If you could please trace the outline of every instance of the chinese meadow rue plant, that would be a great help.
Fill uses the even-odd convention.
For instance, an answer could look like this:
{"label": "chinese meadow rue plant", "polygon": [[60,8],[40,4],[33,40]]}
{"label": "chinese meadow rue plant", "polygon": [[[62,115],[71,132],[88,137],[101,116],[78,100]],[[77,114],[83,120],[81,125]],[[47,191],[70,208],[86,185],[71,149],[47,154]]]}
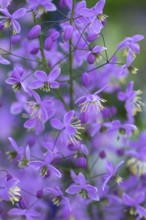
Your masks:
{"label": "chinese meadow rue plant", "polygon": [[[140,132],[135,122],[135,117],[142,107],[141,90],[135,90],[134,81],[128,81],[130,74],[139,72],[137,68],[132,65],[140,49],[140,42],[144,37],[139,34],[126,38],[119,43],[112,56],[109,55],[103,30],[108,24],[108,16],[104,14],[105,0],[98,0],[92,8],[87,8],[86,1],[66,0],[59,0],[57,5],[53,0],[25,0],[20,3],[13,0],[0,0],[0,9],[1,53],[0,57],[1,73],[0,109],[1,113],[0,130],[1,145],[0,156],[1,163],[0,174],[0,219],[19,220],[40,220],[94,220],[131,220],[146,219],[146,194],[145,190],[146,182],[146,131]],[[119,58],[118,54],[124,54],[124,60]],[[119,104],[125,114],[121,115]]]}

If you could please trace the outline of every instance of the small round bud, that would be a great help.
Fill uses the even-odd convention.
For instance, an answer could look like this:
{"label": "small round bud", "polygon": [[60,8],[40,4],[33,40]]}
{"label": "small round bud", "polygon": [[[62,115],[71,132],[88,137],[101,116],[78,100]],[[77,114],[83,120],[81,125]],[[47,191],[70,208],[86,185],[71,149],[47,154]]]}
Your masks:
{"label": "small round bud", "polygon": [[41,26],[39,25],[35,25],[28,33],[28,39],[31,40],[35,39],[36,38],[40,35],[41,30]]}
{"label": "small round bud", "polygon": [[105,151],[100,151],[99,156],[102,160],[103,159],[107,156],[106,155]]}
{"label": "small round bud", "polygon": [[94,63],[96,58],[95,57],[91,52],[90,52],[87,57],[87,60],[89,64],[93,64]]}
{"label": "small round bud", "polygon": [[84,86],[89,86],[91,83],[89,74],[86,72],[85,71],[82,75],[82,82]]}
{"label": "small round bud", "polygon": [[124,149],[121,148],[117,150],[117,154],[120,156],[124,156],[125,152]]}
{"label": "small round bud", "polygon": [[36,194],[37,198],[39,198],[39,199],[43,197],[43,190],[39,190],[39,192],[38,190]]}
{"label": "small round bud", "polygon": [[81,168],[86,168],[87,166],[87,162],[86,158],[82,156],[83,157],[79,157],[77,161],[77,166]]}
{"label": "small round bud", "polygon": [[19,207],[22,209],[26,209],[27,206],[25,200],[21,197],[19,200]]}

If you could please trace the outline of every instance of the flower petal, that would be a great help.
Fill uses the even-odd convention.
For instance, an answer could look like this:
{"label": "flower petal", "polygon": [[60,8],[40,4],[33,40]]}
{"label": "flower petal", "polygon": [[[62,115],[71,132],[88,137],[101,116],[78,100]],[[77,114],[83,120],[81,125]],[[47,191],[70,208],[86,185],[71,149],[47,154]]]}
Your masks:
{"label": "flower petal", "polygon": [[26,13],[26,9],[25,8],[21,8],[17,10],[12,14],[12,16],[15,20],[16,19],[23,17]]}
{"label": "flower petal", "polygon": [[43,82],[39,81],[40,80],[36,80],[32,82],[31,81],[30,87],[29,85],[30,89],[38,89],[42,87],[43,86]]}
{"label": "flower petal", "polygon": [[57,69],[52,70],[49,75],[48,77],[48,81],[51,83],[52,82],[56,79],[57,79],[60,74],[61,70],[60,68],[55,68]]}
{"label": "flower petal", "polygon": [[75,184],[73,184],[69,186],[66,190],[67,193],[72,194],[76,194],[80,192],[82,188],[80,188],[82,187]]}
{"label": "flower petal", "polygon": [[63,125],[61,121],[57,119],[52,119],[50,122],[52,126],[53,127],[59,130],[62,130],[64,126]]}
{"label": "flower petal", "polygon": [[61,178],[62,175],[61,175],[60,171],[53,166],[52,165],[48,165],[48,170],[49,170],[56,176],[60,178]]}
{"label": "flower petal", "polygon": [[83,174],[81,173],[79,173],[78,176],[78,181],[80,185],[80,186],[84,187],[86,184],[86,180]]}
{"label": "flower petal", "polygon": [[67,112],[64,116],[63,122],[65,126],[66,126],[70,124],[75,112],[73,111],[75,110],[70,110],[72,111]]}
{"label": "flower petal", "polygon": [[92,200],[99,201],[99,196],[97,192],[98,192],[97,188],[92,186],[92,185],[87,184],[84,189],[87,191],[88,195]]}
{"label": "flower petal", "polygon": [[34,76],[39,80],[43,82],[47,82],[47,74],[43,71],[39,71],[41,70],[37,71],[34,73]]}

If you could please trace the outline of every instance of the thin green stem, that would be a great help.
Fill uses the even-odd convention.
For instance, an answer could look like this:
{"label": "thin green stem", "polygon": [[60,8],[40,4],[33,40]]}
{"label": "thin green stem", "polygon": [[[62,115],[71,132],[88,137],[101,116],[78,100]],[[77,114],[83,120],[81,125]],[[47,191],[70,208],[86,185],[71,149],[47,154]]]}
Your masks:
{"label": "thin green stem", "polygon": [[[100,34],[101,35],[103,42],[105,48],[106,46],[106,44],[104,36],[101,32]],[[107,62],[109,62],[107,50],[105,50],[105,54]]]}
{"label": "thin green stem", "polygon": [[[70,109],[73,109],[74,108],[73,93],[73,60],[72,49],[73,51],[72,44],[72,37],[69,41],[69,65],[70,81],[70,92],[69,90],[70,96]],[[74,8],[75,6],[75,0],[73,0],[71,15],[70,24],[73,25]]]}
{"label": "thin green stem", "polygon": [[8,51],[4,49],[0,48],[1,51],[5,52],[5,54],[2,54],[0,55],[7,56],[11,55],[19,58],[24,60],[33,62],[37,62],[37,60],[30,59],[25,57],[20,56],[11,52],[12,51]]}
{"label": "thin green stem", "polygon": [[89,170],[89,174],[91,172],[99,158],[99,155],[93,163],[90,169]]}

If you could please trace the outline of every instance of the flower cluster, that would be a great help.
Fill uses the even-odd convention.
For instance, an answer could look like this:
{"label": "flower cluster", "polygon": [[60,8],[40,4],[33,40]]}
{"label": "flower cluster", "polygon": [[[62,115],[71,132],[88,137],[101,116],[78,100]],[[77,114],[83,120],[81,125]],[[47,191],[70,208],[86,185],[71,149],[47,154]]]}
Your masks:
{"label": "flower cluster", "polygon": [[[0,110],[0,131],[1,145],[0,158],[1,162],[0,177],[0,219],[18,220],[22,219],[31,220],[35,219],[66,220],[87,220],[94,219],[99,220],[146,219],[145,189],[146,183],[146,131],[140,132],[135,123],[135,115],[140,112],[143,104],[140,97],[141,91],[135,91],[133,80],[124,85],[120,82],[126,82],[130,73],[136,73],[137,69],[132,64],[136,56],[140,51],[139,41],[143,39],[143,35],[135,35],[131,37],[127,37],[119,44],[110,58],[106,44],[106,37],[102,32],[106,25],[108,19],[104,12],[105,0],[100,0],[91,8],[87,8],[86,1],[66,0],[60,0],[57,6],[53,0],[29,0],[16,4],[15,0],[0,0],[0,31],[4,37],[0,48],[2,52],[0,56],[1,73]],[[125,57],[123,62],[119,61],[118,54],[124,51]],[[120,117],[119,102],[126,114]],[[58,20],[55,21],[51,19],[55,13]],[[99,45],[98,40],[104,43]]]}

